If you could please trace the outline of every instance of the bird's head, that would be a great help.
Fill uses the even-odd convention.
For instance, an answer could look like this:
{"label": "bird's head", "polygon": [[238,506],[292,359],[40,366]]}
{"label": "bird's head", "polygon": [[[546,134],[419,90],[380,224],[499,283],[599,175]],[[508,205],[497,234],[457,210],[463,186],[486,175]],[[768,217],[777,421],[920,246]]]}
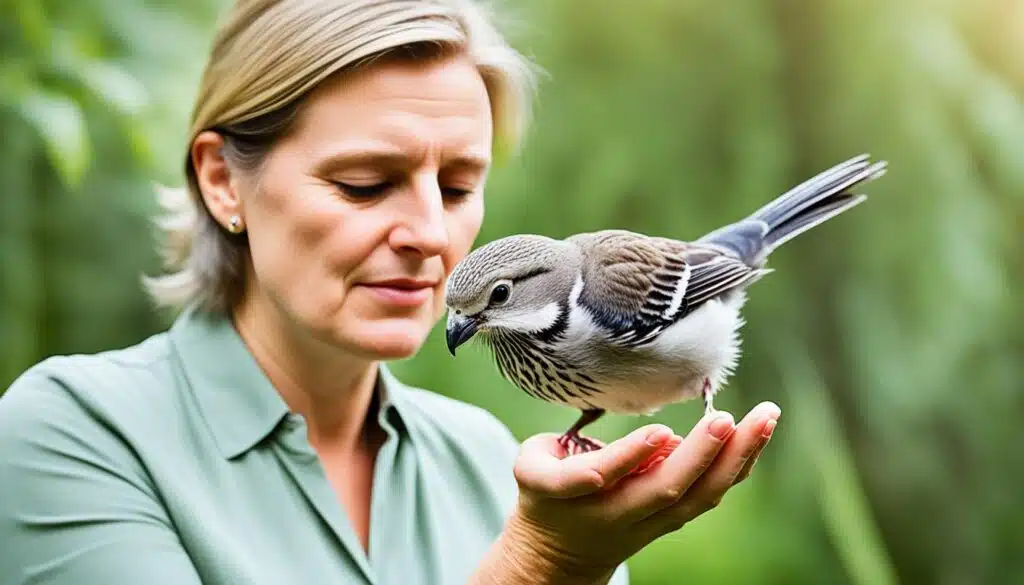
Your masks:
{"label": "bird's head", "polygon": [[562,241],[535,235],[515,235],[493,241],[468,254],[453,270],[446,285],[446,304],[448,311],[446,337],[449,350],[454,356],[456,349],[478,333],[501,331],[537,332],[552,326],[559,317],[560,303],[569,297],[578,269],[578,258],[572,246]]}

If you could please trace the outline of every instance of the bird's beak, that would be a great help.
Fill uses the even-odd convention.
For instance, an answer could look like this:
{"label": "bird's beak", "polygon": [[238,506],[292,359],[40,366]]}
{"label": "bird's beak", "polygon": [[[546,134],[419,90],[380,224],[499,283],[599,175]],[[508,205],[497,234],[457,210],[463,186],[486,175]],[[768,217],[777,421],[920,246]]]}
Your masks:
{"label": "bird's beak", "polygon": [[457,348],[466,342],[476,334],[479,325],[477,319],[474,317],[452,313],[449,313],[446,329],[446,336],[447,346],[451,354],[454,356]]}

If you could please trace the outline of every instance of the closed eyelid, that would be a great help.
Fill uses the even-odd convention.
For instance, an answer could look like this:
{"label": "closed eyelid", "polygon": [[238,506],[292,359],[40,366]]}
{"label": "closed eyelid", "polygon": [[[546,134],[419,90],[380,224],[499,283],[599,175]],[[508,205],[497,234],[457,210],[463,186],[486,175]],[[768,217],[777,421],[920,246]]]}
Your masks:
{"label": "closed eyelid", "polygon": [[487,171],[483,169],[475,168],[462,167],[448,170],[442,170],[438,176],[438,181],[443,188],[458,189],[468,191],[478,191],[486,181]]}
{"label": "closed eyelid", "polygon": [[331,181],[334,186],[342,191],[347,196],[362,199],[375,198],[384,195],[392,189],[394,185],[386,181],[363,185],[355,184],[351,184],[343,182]]}
{"label": "closed eyelid", "polygon": [[[373,199],[388,195],[403,186],[401,182],[384,180],[365,183],[350,183],[343,181],[328,181],[335,187],[349,197],[357,199]],[[440,184],[439,189],[445,197],[453,197],[460,200],[475,193],[478,189],[472,186],[463,187],[456,185],[450,185]]]}
{"label": "closed eyelid", "polygon": [[385,182],[393,182],[393,177],[387,173],[365,171],[363,172],[351,172],[337,173],[328,177],[328,180],[333,183],[341,183],[350,184],[358,186],[367,186]]}

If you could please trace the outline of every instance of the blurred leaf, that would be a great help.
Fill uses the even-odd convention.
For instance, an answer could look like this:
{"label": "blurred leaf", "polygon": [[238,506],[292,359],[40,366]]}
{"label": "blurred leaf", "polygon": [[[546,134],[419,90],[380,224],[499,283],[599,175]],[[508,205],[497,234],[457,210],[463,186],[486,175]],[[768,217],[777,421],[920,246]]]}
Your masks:
{"label": "blurred leaf", "polygon": [[839,423],[827,389],[807,358],[808,353],[799,350],[800,344],[791,339],[776,346],[785,386],[802,389],[792,397],[791,413],[793,432],[799,434],[798,443],[804,448],[820,481],[818,493],[823,518],[830,531],[835,546],[846,564],[852,582],[862,585],[895,585],[899,583],[893,565],[870,512],[870,507],[848,443],[842,436]]}
{"label": "blurred leaf", "polygon": [[50,160],[66,185],[73,188],[78,186],[90,162],[91,150],[86,123],[83,113],[77,104],[66,96],[38,89],[23,98],[20,108],[24,115],[32,124],[44,142]]}
{"label": "blurred leaf", "polygon": [[7,62],[0,65],[0,104],[15,107],[33,90],[33,86],[28,68],[23,62]]}
{"label": "blurred leaf", "polygon": [[27,41],[32,48],[40,54],[45,54],[49,50],[51,31],[49,20],[44,9],[42,2],[35,0],[15,0],[13,7],[21,37]]}
{"label": "blurred leaf", "polygon": [[110,63],[94,61],[86,64],[81,71],[81,79],[85,85],[106,103],[116,108],[122,113],[129,116],[139,113],[148,103],[148,96],[146,90],[138,80],[123,68]]}
{"label": "blurred leaf", "polygon": [[[738,413],[764,398],[782,404],[784,420],[750,480],[732,492],[718,509],[634,557],[634,585],[725,583],[848,585],[901,582],[946,585],[1024,582],[1024,513],[1016,493],[1024,466],[1023,433],[1015,421],[1024,416],[1024,255],[1019,253],[1024,219],[1024,36],[1019,33],[1024,4],[1016,0],[742,0],[714,3],[650,0],[640,4],[578,0],[511,0],[517,43],[551,75],[542,79],[536,119],[520,158],[496,169],[487,187],[487,212],[477,244],[513,232],[555,235],[613,227],[688,239],[742,216],[801,180],[846,156],[866,151],[890,161],[890,173],[869,187],[869,203],[789,244],[770,259],[777,272],[754,287],[744,312],[743,357],[719,404]],[[45,355],[122,347],[163,326],[138,286],[138,275],[157,266],[148,219],[154,208],[152,182],[180,186],[189,116],[217,18],[231,0],[9,0],[11,18],[0,20],[0,130],[6,138],[0,168],[6,190],[0,204],[0,374],[6,381]],[[418,355],[395,366],[404,380],[490,409],[519,436],[566,429],[577,413],[531,399],[499,377],[490,356],[469,349],[453,361],[437,328]],[[700,415],[699,403],[668,407],[653,417],[607,416],[591,430],[607,441],[654,420],[685,432]]]}

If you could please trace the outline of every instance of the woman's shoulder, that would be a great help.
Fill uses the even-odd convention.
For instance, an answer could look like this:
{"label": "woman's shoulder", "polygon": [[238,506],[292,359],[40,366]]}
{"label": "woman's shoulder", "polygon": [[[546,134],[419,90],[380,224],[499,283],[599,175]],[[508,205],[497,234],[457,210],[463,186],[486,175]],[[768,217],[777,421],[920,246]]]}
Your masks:
{"label": "woman's shoulder", "polygon": [[[71,354],[50,356],[33,365],[16,378],[5,392],[0,395],[0,405],[14,401],[20,403],[16,398],[24,394],[35,394],[60,390],[70,395],[84,398],[88,395],[117,396],[125,397],[141,393],[150,394],[159,387],[152,384],[136,385],[141,380],[153,381],[162,378],[169,378],[172,373],[171,357],[172,351],[167,332],[159,332],[131,346],[89,354]],[[0,406],[1,413],[5,406]]]}
{"label": "woman's shoulder", "polygon": [[49,432],[74,433],[87,426],[117,427],[119,420],[134,420],[140,424],[147,424],[146,419],[157,419],[162,411],[166,415],[168,403],[174,400],[175,388],[170,346],[164,333],[158,333],[132,346],[91,354],[54,355],[38,362],[17,377],[0,397],[0,430],[0,442],[12,440],[15,433],[24,440],[26,433],[35,436]]}

